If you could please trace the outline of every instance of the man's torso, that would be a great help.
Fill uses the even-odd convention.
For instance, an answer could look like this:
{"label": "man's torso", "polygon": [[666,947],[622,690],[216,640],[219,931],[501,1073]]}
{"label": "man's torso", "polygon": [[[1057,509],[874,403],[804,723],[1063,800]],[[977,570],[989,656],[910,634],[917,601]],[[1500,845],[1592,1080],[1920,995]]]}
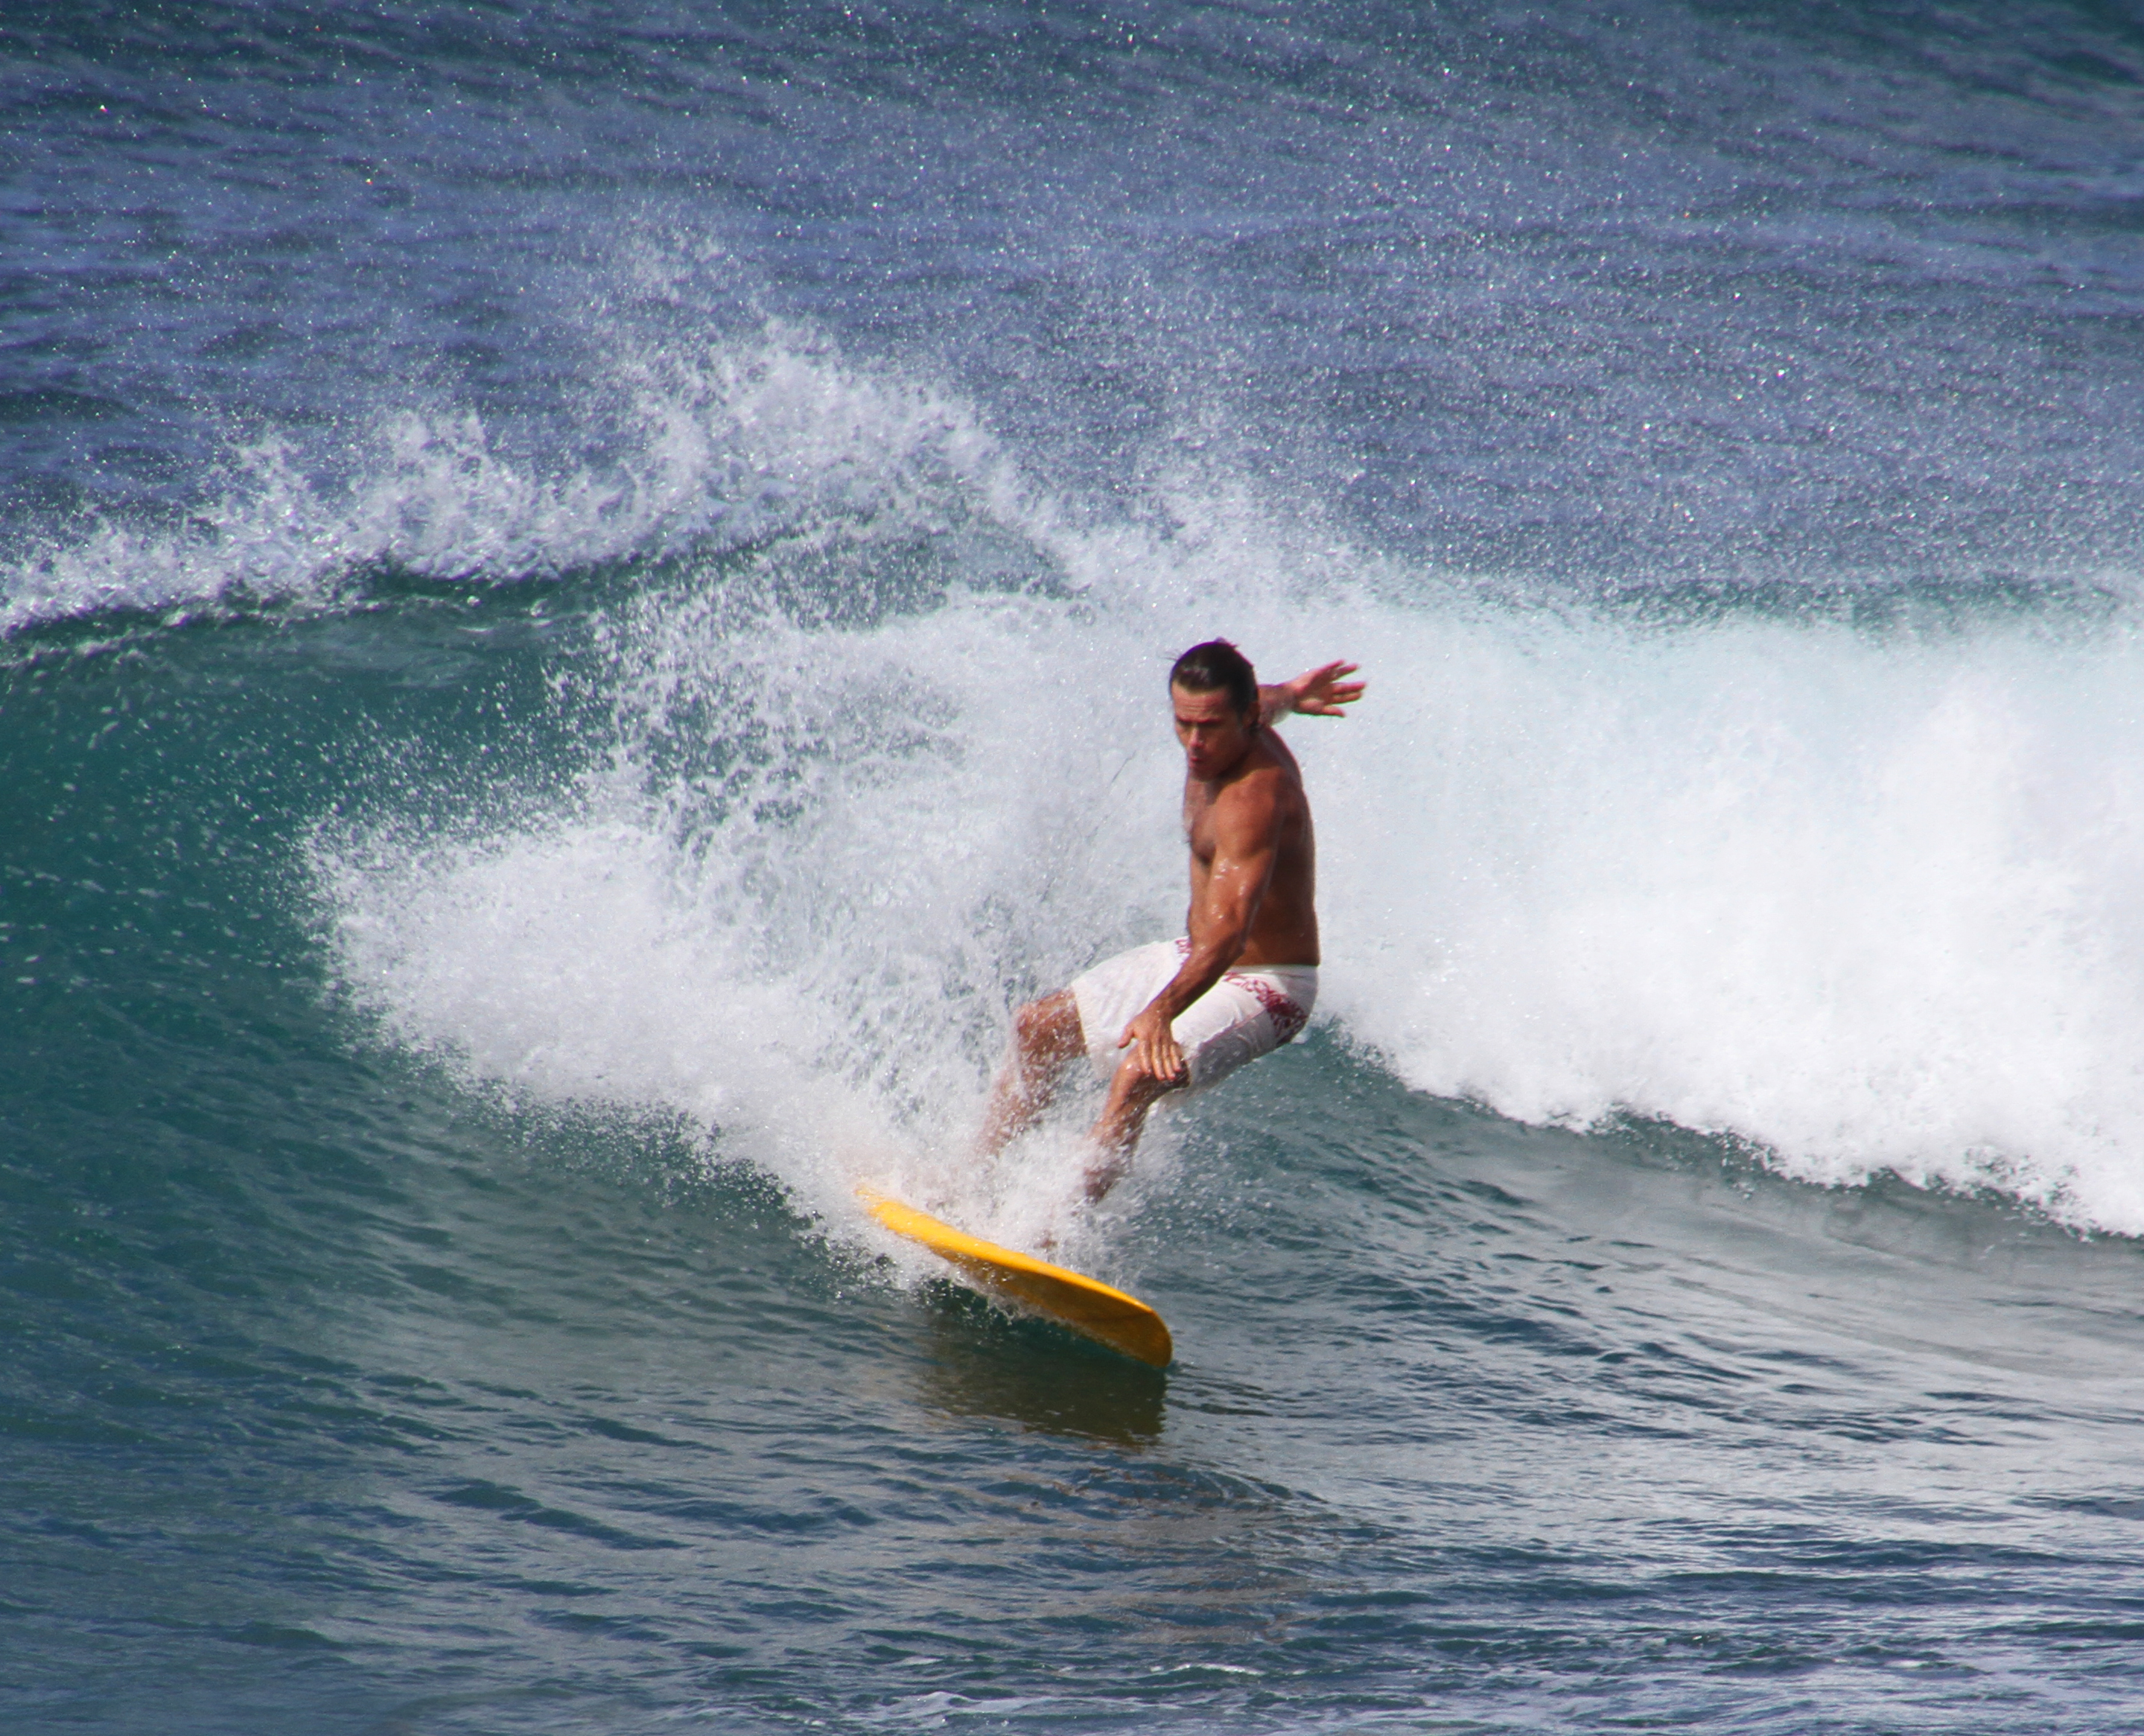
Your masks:
{"label": "man's torso", "polygon": [[1252,802],[1268,796],[1276,854],[1272,872],[1238,965],[1316,965],[1321,960],[1315,908],[1315,851],[1311,814],[1296,761],[1284,743],[1269,729],[1262,729],[1253,749],[1232,772],[1210,784],[1187,779],[1183,816],[1190,852],[1191,904],[1195,912],[1204,897],[1216,851],[1216,816],[1229,802]]}

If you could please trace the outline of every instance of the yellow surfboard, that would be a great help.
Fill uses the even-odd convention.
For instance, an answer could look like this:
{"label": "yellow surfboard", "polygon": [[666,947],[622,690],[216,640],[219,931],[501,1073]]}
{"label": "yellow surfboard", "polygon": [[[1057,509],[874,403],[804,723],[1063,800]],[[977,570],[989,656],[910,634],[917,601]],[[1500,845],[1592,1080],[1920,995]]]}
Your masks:
{"label": "yellow surfboard", "polygon": [[936,1252],[985,1293],[1035,1312],[1159,1369],[1173,1360],[1172,1335],[1159,1315],[1145,1303],[1098,1280],[976,1238],[866,1187],[858,1188],[859,1196],[874,1218],[889,1231]]}

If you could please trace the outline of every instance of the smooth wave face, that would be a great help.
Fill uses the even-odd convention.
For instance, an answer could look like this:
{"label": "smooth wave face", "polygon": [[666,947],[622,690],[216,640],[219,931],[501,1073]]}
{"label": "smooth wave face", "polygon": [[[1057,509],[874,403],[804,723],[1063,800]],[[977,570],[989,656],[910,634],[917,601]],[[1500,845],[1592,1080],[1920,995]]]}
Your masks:
{"label": "smooth wave face", "polygon": [[[2139,748],[2137,136],[2144,34],[2097,8],[1368,8],[429,10],[192,5],[11,12],[0,310],[0,1307],[17,1353],[0,1384],[9,1727],[246,1730],[1035,1728],[2109,1731],[2135,1727],[2137,1241],[2144,1233],[2144,749]],[[1084,1092],[993,1166],[967,1151],[1017,1003],[1183,920],[1168,660],[1219,632],[1274,676],[1347,655],[1372,682],[1347,720],[1288,724],[1318,811],[1326,967],[1306,1038],[1157,1125],[1104,1209],[1079,1203]],[[1153,1299],[1181,1353],[1163,1377],[994,1312],[870,1228],[851,1193],[865,1178]]]}

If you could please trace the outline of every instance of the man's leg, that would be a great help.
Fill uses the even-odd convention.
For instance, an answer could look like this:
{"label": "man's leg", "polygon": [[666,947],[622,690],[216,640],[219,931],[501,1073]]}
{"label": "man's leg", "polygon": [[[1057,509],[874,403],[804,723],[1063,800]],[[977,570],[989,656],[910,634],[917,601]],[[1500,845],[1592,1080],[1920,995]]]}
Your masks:
{"label": "man's leg", "polygon": [[994,1085],[976,1149],[980,1156],[994,1157],[1045,1110],[1053,1098],[1064,1066],[1083,1054],[1085,1044],[1075,999],[1069,988],[1021,1007],[1015,1016],[1012,1052]]}
{"label": "man's leg", "polygon": [[1181,1087],[1147,1076],[1128,1062],[1119,1066],[1113,1078],[1105,1104],[1089,1136],[1096,1152],[1085,1173],[1086,1191],[1089,1202],[1099,1202],[1126,1171],[1140,1137],[1148,1113],[1157,1100]]}

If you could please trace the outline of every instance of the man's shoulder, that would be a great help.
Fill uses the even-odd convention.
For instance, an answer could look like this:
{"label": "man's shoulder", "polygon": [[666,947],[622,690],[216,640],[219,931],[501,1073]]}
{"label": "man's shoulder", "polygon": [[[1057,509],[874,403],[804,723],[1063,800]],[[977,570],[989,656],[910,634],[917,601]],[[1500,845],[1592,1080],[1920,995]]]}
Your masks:
{"label": "man's shoulder", "polygon": [[1301,799],[1301,783],[1293,763],[1273,756],[1261,756],[1257,762],[1241,766],[1216,792],[1213,805],[1217,811],[1227,810],[1232,816],[1248,821],[1279,813]]}
{"label": "man's shoulder", "polygon": [[1301,789],[1300,770],[1293,755],[1278,737],[1268,732],[1238,775],[1239,780],[1273,792]]}

